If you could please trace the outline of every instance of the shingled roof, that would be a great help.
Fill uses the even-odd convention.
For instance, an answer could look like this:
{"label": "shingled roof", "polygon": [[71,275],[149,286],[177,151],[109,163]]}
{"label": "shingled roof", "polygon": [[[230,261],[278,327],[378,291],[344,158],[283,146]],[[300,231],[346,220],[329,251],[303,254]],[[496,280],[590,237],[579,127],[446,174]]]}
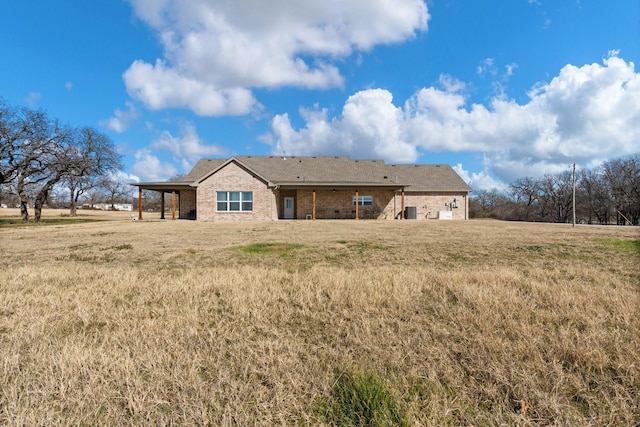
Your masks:
{"label": "shingled roof", "polygon": [[467,192],[472,190],[449,165],[427,164],[387,164],[382,160],[353,160],[347,157],[335,156],[239,156],[229,159],[201,159],[183,181],[192,181],[196,185],[206,179],[228,163],[234,161],[273,185],[289,186],[330,185],[342,185],[393,186],[406,187],[407,191],[446,192]]}

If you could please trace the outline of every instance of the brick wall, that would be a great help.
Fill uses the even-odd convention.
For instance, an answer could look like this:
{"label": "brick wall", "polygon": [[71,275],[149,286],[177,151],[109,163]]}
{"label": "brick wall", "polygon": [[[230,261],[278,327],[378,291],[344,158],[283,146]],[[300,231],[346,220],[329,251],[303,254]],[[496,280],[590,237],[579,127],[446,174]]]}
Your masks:
{"label": "brick wall", "polygon": [[[304,219],[312,213],[313,190],[301,190],[273,191],[267,187],[266,183],[254,176],[247,170],[232,162],[197,186],[197,193],[182,192],[180,199],[180,218],[188,214],[197,202],[197,219],[205,221],[249,221],[274,220],[283,217],[283,197],[295,197],[295,219]],[[417,220],[437,219],[439,211],[452,211],[453,220],[467,220],[468,201],[466,194],[405,192],[405,206],[416,206]],[[356,194],[355,190],[316,190],[316,219],[341,218],[354,218],[355,214],[353,198]],[[384,189],[368,190],[358,190],[358,196],[373,196],[373,206],[358,206],[359,218],[386,219],[391,220],[402,211],[402,199],[400,193]],[[217,191],[253,191],[253,212],[217,212],[216,207],[216,195]],[[453,209],[448,206],[456,197],[458,207]]]}
{"label": "brick wall", "polygon": [[[455,195],[448,193],[413,193],[405,192],[405,207],[410,206],[416,207],[418,220],[437,219],[439,211],[451,210],[453,214],[453,219],[462,220],[467,219],[466,212],[467,206],[466,195],[462,194]],[[355,207],[352,202],[356,190],[341,190],[337,191],[325,190],[316,190],[316,219],[342,219],[355,217]],[[400,193],[395,194],[389,190],[360,190],[357,196],[373,196],[373,206],[358,206],[359,218],[380,219],[394,219],[402,210],[402,198]],[[312,213],[312,190],[298,190],[296,196],[296,219],[303,219]],[[445,204],[451,203],[455,196],[458,208],[451,208]]]}
{"label": "brick wall", "polygon": [[181,190],[179,196],[179,219],[196,219],[196,190]]}
{"label": "brick wall", "polygon": [[[453,220],[463,220],[468,218],[466,214],[467,206],[466,194],[436,193],[419,193],[421,192],[411,193],[407,192],[405,195],[405,207],[410,206],[416,207],[417,215],[417,220],[434,219],[438,219],[438,211],[445,211],[452,210]],[[396,208],[396,213],[401,212],[401,195],[398,193],[395,198]],[[457,200],[457,208],[450,208],[447,204],[451,203],[455,197]],[[388,209],[393,211],[392,201]]]}
{"label": "brick wall", "polygon": [[[316,190],[316,218],[321,219],[334,219],[355,218],[355,207],[353,203],[353,198],[356,194],[355,190]],[[386,216],[391,215],[391,211],[387,212],[385,210],[390,201],[393,199],[393,192],[389,190],[359,190],[357,196],[373,196],[373,206],[358,206],[358,214],[359,218],[382,219]],[[296,218],[303,219],[312,213],[313,199],[313,194],[312,190],[299,190],[297,193],[296,204]]]}
{"label": "brick wall", "polygon": [[[242,221],[271,220],[277,217],[277,208],[274,193],[263,181],[255,177],[251,173],[232,162],[201,183],[197,188],[197,215],[199,220],[208,221]],[[216,195],[217,191],[253,191],[253,212],[217,212],[216,207]]]}

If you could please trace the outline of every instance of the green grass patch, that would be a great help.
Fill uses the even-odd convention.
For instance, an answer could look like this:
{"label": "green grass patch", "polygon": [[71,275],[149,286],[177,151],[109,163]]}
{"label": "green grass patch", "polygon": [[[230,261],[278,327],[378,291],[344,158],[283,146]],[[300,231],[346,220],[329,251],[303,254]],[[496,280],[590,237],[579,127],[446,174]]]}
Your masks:
{"label": "green grass patch", "polygon": [[133,249],[133,246],[130,244],[126,243],[124,244],[123,244],[112,247],[112,249],[117,250],[129,250]]}
{"label": "green grass patch", "polygon": [[44,218],[38,223],[34,222],[31,218],[28,223],[23,223],[21,218],[0,218],[0,228],[6,227],[37,226],[67,225],[75,224],[79,224],[93,222],[99,222],[104,220],[95,219],[79,218],[75,217],[71,218],[67,218],[63,217],[59,218]]}
{"label": "green grass patch", "polygon": [[612,247],[627,252],[640,253],[640,240],[632,240],[610,239],[597,239],[596,242],[603,246]]}
{"label": "green grass patch", "polygon": [[238,247],[237,249],[245,253],[252,254],[270,254],[277,253],[282,254],[287,253],[293,250],[302,248],[304,246],[300,244],[285,243],[277,242],[258,242],[260,243],[255,243]]}
{"label": "green grass patch", "polygon": [[528,245],[521,248],[524,250],[534,252],[543,252],[544,248],[544,246],[540,245]]}
{"label": "green grass patch", "polygon": [[344,426],[409,426],[406,415],[388,388],[386,381],[376,373],[354,371],[340,374],[330,392],[330,397],[322,401],[318,406],[317,410],[329,425]]}

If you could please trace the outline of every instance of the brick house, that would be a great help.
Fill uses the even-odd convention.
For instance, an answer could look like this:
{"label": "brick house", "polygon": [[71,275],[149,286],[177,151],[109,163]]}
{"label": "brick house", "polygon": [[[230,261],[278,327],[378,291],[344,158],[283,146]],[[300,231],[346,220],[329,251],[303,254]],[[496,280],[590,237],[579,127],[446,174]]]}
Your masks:
{"label": "brick house", "polygon": [[[471,189],[449,165],[404,164],[400,165],[387,164],[382,160],[353,160],[347,157],[317,156],[239,156],[228,159],[201,159],[183,180],[176,182],[152,182],[131,184],[139,188],[139,216],[142,220],[142,189],[172,194],[172,217],[176,219],[176,208],[179,213],[177,218],[207,221],[253,221],[297,219],[468,219],[468,197]],[[164,205],[161,213],[164,219]]]}

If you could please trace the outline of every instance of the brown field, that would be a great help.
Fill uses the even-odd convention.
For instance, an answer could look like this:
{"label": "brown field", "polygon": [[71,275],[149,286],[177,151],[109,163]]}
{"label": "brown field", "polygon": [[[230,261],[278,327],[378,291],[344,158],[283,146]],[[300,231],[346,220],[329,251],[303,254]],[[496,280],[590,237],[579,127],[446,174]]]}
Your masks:
{"label": "brown field", "polygon": [[640,420],[640,228],[581,226],[484,221],[312,221],[230,224],[159,220],[159,213],[145,213],[145,222],[129,221],[130,213],[80,212],[80,219],[103,219],[99,222],[64,223],[60,211],[44,211],[45,218],[60,219],[48,225],[12,225],[1,221],[18,216],[17,211],[2,209],[0,221],[0,425],[407,425],[468,425],[639,426]]}

